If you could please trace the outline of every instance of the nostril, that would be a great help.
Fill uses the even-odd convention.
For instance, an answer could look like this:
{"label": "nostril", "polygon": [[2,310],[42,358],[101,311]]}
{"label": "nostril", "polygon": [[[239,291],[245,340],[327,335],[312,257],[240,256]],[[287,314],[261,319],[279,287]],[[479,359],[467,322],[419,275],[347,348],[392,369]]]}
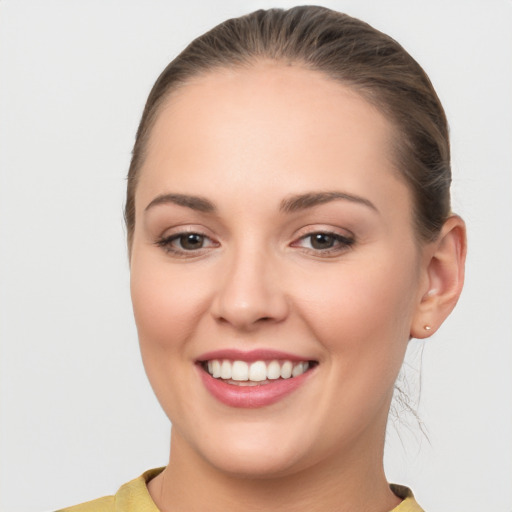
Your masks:
{"label": "nostril", "polygon": [[217,293],[211,306],[211,313],[219,324],[231,324],[234,328],[247,329],[270,324],[284,320],[288,313],[288,305],[284,295],[280,290],[270,289],[264,286],[256,286],[250,282],[245,284],[243,278],[237,279],[233,278],[224,286]]}

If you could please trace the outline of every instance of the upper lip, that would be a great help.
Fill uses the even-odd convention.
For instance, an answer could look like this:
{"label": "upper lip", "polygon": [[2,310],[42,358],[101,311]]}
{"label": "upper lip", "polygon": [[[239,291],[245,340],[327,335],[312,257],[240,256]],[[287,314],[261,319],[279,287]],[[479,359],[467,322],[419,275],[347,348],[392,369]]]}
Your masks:
{"label": "upper lip", "polygon": [[246,362],[280,360],[287,360],[293,362],[310,361],[310,358],[286,352],[273,350],[274,349],[256,349],[248,351],[244,351],[237,349],[221,349],[202,354],[197,359],[198,362],[203,362],[211,360],[240,360]]}

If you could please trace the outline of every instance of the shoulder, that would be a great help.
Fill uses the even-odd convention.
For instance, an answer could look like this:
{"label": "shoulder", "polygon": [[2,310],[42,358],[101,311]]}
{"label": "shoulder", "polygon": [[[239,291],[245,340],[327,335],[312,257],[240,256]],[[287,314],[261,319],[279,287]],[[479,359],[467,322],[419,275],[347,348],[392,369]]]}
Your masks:
{"label": "shoulder", "polygon": [[114,496],[106,496],[101,498],[100,498],[77,505],[59,510],[58,512],[110,512],[115,510],[115,500]]}
{"label": "shoulder", "polygon": [[148,470],[139,477],[121,486],[115,495],[107,496],[103,497],[77,505],[59,510],[58,512],[159,512],[150,495],[147,489],[147,483],[161,472],[165,468],[159,468]]}

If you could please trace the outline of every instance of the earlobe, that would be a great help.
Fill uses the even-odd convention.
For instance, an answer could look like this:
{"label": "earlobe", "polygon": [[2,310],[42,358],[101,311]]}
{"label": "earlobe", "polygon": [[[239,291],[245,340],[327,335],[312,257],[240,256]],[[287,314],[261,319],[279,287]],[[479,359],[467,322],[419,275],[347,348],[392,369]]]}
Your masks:
{"label": "earlobe", "polygon": [[426,254],[425,273],[426,290],[420,297],[411,327],[411,337],[418,338],[426,338],[432,335],[440,326],[453,309],[457,302],[463,287],[466,250],[466,230],[464,222],[459,216],[453,215],[445,223],[437,240],[430,245],[430,251]]}

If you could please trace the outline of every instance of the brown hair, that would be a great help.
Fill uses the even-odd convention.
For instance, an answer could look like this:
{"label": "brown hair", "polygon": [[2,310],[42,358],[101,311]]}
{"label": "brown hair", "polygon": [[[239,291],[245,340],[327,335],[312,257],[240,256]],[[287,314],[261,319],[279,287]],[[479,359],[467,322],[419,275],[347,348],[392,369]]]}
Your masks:
{"label": "brown hair", "polygon": [[216,69],[251,66],[257,60],[271,59],[317,71],[354,89],[380,110],[392,123],[396,129],[394,148],[397,168],[409,185],[413,195],[415,208],[415,222],[419,240],[428,241],[435,239],[450,213],[450,189],[451,178],[448,128],[444,110],[427,75],[416,61],[393,39],[361,21],[344,14],[323,7],[301,6],[287,10],[279,9],[259,10],[247,15],[225,21],[193,41],[162,72],[150,92],[137,133],[129,170],[125,214],[129,248],[131,246],[135,222],[135,192],[140,171],[144,161],[149,137],[161,106],[173,90],[184,85],[192,78]]}

